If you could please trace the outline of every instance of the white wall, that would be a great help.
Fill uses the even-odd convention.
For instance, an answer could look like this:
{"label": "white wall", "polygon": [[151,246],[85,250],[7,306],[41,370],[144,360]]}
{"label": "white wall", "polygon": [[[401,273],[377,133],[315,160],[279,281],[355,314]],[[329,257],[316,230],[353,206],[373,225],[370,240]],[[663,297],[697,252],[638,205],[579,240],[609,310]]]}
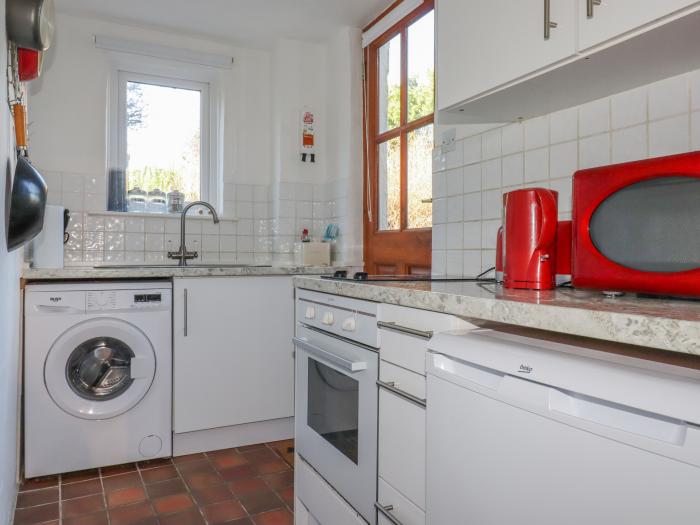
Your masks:
{"label": "white wall", "polygon": [[[455,151],[443,154],[438,147],[434,155],[433,196],[433,274],[473,276],[495,265],[496,231],[501,224],[502,194],[523,187],[545,187],[559,191],[559,216],[562,221],[571,218],[571,196],[572,174],[580,169],[685,152],[700,149],[700,71],[696,71],[548,115],[482,132],[483,128],[465,127],[458,128],[459,140]],[[436,139],[439,144],[441,132],[450,126],[437,126]]]}
{"label": "white wall", "polygon": [[[91,37],[96,34],[229,55],[235,59],[233,70],[219,70],[224,97],[223,206],[224,217],[239,219],[238,224],[217,228],[192,226],[203,262],[270,264],[273,258],[280,264],[293,263],[293,244],[305,226],[318,238],[330,220],[343,223],[337,253],[342,262],[361,262],[361,221],[346,219],[350,215],[361,218],[361,203],[347,197],[361,198],[361,150],[360,43],[357,29],[344,28],[328,43],[309,43],[280,38],[271,51],[242,48],[135,27],[63,14],[57,16],[57,38],[47,57],[44,75],[30,86],[30,147],[35,164],[47,175],[50,203],[63,205],[76,213],[70,229],[74,235],[66,250],[66,264],[78,265],[163,262],[175,226],[159,219],[129,220],[116,217],[100,218],[93,213],[104,211],[106,199],[106,134],[109,78],[115,55],[95,48]],[[310,107],[317,113],[317,163],[300,162],[300,115],[303,107]],[[209,235],[223,235],[218,243]]]}
{"label": "white wall", "polygon": [[[17,418],[19,343],[19,250],[8,254],[6,248],[5,225],[5,213],[0,213],[0,283],[0,524],[11,524],[17,489],[16,482],[17,433],[18,423]],[[0,89],[0,94],[2,117],[0,121],[0,162],[1,166],[0,195],[0,207],[4,205],[9,188],[10,161],[13,157],[11,118],[6,104],[7,96],[6,82],[2,81]],[[5,24],[0,24],[0,63],[6,71],[6,47]],[[0,4],[0,21],[5,19],[5,2]]]}

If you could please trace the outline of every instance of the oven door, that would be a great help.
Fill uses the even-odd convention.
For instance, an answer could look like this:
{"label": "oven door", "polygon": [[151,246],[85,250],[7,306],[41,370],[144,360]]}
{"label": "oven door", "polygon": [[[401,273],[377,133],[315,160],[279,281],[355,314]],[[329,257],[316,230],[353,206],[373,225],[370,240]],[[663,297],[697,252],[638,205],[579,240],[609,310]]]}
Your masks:
{"label": "oven door", "polygon": [[376,351],[299,324],[295,340],[296,352],[296,382],[295,447],[297,452],[346,500],[370,523],[374,523],[373,503],[376,497],[377,455],[377,403],[378,355]]}

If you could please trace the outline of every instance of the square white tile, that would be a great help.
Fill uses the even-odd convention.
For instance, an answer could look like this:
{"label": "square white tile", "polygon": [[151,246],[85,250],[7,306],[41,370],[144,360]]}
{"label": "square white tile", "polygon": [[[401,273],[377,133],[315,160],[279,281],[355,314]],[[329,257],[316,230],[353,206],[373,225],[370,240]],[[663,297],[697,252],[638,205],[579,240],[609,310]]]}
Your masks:
{"label": "square white tile", "polygon": [[550,161],[549,172],[550,178],[554,179],[572,176],[578,169],[578,141],[572,141],[550,146]]}
{"label": "square white tile", "polygon": [[499,188],[502,186],[501,169],[501,158],[489,161],[488,161],[481,164],[482,181],[482,190]]}
{"label": "square white tile", "polygon": [[689,79],[687,75],[680,75],[649,85],[649,119],[653,120],[688,112],[690,108],[690,102],[689,98],[690,94]]}
{"label": "square white tile", "polygon": [[611,99],[611,113],[612,129],[618,129],[624,127],[636,125],[645,122],[648,117],[648,88],[645,86],[640,88],[624,92],[614,96]]}
{"label": "square white tile", "polygon": [[527,151],[524,156],[524,182],[527,183],[538,181],[547,180],[549,177],[549,148],[541,148],[539,149]]}
{"label": "square white tile", "polygon": [[481,164],[475,164],[463,167],[463,189],[464,193],[469,193],[481,190],[482,186],[481,171]]}
{"label": "square white tile", "polygon": [[464,164],[471,164],[480,162],[482,159],[482,138],[480,134],[476,136],[467,138],[463,140],[463,158]]}
{"label": "square white tile", "polygon": [[684,114],[673,118],[658,121],[650,122],[649,127],[649,153],[650,157],[654,157],[682,153],[688,151],[690,147],[690,141],[689,116]]}
{"label": "square white tile", "polygon": [[610,133],[603,133],[605,134],[596,135],[580,139],[579,142],[579,161],[580,169],[584,169],[594,167],[606,165],[610,164]]}
{"label": "square white tile", "polygon": [[523,184],[523,156],[522,152],[517,154],[503,157],[502,162],[502,186],[511,186]]}
{"label": "square white tile", "polygon": [[534,149],[548,145],[549,141],[549,116],[544,116],[524,121],[524,133],[525,149]]}
{"label": "square white tile", "polygon": [[574,107],[550,114],[550,142],[553,144],[574,140],[578,137],[578,107]]}
{"label": "square white tile", "polygon": [[648,157],[647,138],[647,125],[644,124],[615,131],[612,134],[612,163],[619,163],[643,159]]}
{"label": "square white tile", "polygon": [[524,147],[524,129],[522,123],[516,123],[504,127],[502,130],[502,155],[508,155],[522,151]]}
{"label": "square white tile", "polygon": [[610,130],[610,98],[603,98],[580,106],[579,111],[579,136],[583,137],[604,132]]}

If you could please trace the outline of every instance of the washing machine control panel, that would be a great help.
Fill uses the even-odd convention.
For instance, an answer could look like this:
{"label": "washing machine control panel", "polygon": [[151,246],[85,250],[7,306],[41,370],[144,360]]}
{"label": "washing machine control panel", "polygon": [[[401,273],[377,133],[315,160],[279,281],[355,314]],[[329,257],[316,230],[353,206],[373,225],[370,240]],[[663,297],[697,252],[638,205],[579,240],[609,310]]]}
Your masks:
{"label": "washing machine control panel", "polygon": [[89,311],[126,310],[142,309],[147,310],[160,309],[168,304],[169,296],[164,291],[160,290],[127,291],[123,290],[110,290],[108,291],[88,291],[86,299],[87,309]]}

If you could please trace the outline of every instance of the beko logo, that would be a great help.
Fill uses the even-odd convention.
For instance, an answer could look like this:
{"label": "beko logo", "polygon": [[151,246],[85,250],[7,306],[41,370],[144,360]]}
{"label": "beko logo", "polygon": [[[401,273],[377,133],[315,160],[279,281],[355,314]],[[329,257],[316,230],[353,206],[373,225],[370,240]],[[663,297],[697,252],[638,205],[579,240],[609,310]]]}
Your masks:
{"label": "beko logo", "polygon": [[50,297],[50,302],[56,303],[62,301],[62,297],[58,296],[60,297]]}
{"label": "beko logo", "polygon": [[522,373],[529,374],[532,372],[532,367],[529,366],[524,364],[521,364],[519,368],[518,373]]}

